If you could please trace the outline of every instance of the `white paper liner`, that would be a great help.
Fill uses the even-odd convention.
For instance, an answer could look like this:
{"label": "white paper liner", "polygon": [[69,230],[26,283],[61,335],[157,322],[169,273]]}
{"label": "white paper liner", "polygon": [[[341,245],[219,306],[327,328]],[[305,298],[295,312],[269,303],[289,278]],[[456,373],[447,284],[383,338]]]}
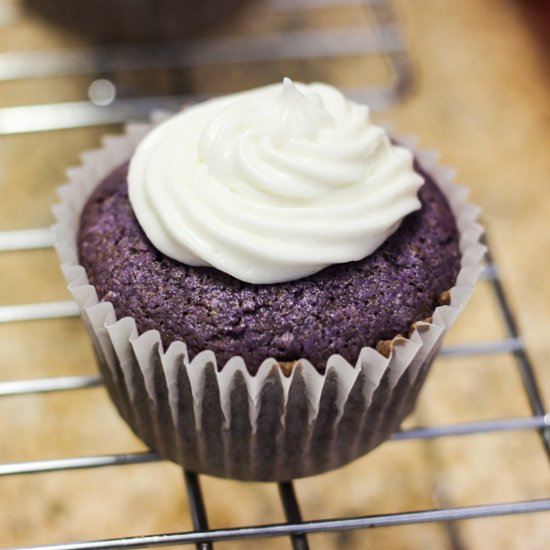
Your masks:
{"label": "white paper liner", "polygon": [[63,272],[89,330],[107,388],[120,413],[137,435],[162,456],[181,464],[190,470],[217,476],[248,480],[286,480],[317,474],[340,466],[364,454],[389,437],[413,408],[416,397],[443,337],[470,296],[481,270],[485,247],[479,243],[483,230],[477,222],[478,210],[466,203],[467,190],[453,183],[453,171],[437,166],[435,153],[417,150],[413,139],[400,139],[414,154],[423,169],[430,173],[448,198],[460,231],[461,267],[456,286],[452,288],[450,305],[436,308],[431,322],[418,322],[410,337],[394,339],[391,355],[387,358],[371,347],[363,348],[354,366],[338,355],[329,357],[325,374],[321,374],[305,359],[298,360],[288,378],[274,359],[266,359],[253,377],[248,371],[241,357],[233,357],[219,370],[214,352],[203,351],[189,361],[184,342],[175,342],[164,352],[158,331],[149,331],[140,335],[132,318],[117,319],[111,302],[100,302],[78,260],[76,237],[80,213],[89,194],[106,175],[129,158],[135,147],[152,125],[131,125],[125,135],[105,137],[103,148],[82,155],[82,166],[69,170],[70,183],[59,189],[62,202],[53,209],[58,223],[54,227]]}

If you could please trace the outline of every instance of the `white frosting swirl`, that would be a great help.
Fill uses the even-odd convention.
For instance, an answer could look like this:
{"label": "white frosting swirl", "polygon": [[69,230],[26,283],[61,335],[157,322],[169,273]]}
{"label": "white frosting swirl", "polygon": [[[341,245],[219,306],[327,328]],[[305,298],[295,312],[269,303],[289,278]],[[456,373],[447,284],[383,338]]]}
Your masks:
{"label": "white frosting swirl", "polygon": [[314,273],[330,265],[361,259],[370,254],[393,233],[405,216],[421,206],[416,193],[423,180],[413,171],[411,152],[391,144],[384,130],[370,123],[368,107],[346,100],[338,90],[325,84],[295,85],[287,78],[283,83],[211,100],[186,109],[151,131],[139,145],[131,161],[129,175],[130,200],[140,225],[156,248],[168,256],[189,265],[214,267],[244,281],[252,283],[274,283],[297,279]]}

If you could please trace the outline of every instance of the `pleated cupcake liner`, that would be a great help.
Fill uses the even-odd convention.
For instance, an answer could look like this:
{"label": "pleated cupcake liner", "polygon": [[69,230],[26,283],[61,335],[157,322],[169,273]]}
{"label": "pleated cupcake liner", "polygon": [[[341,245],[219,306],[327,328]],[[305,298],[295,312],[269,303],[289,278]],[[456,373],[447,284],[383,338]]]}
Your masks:
{"label": "pleated cupcake liner", "polygon": [[418,321],[407,338],[398,336],[391,342],[388,357],[371,347],[362,348],[355,365],[336,354],[328,357],[325,372],[321,375],[305,357],[297,360],[288,377],[274,358],[266,358],[255,375],[250,375],[241,356],[233,357],[223,365],[218,363],[214,353],[208,349],[190,359],[184,342],[174,342],[164,351],[158,332],[153,330],[140,334],[132,317],[118,319],[111,302],[100,302],[79,261],[76,238],[80,214],[89,195],[104,177],[130,157],[137,144],[152,125],[130,125],[124,135],[104,138],[103,148],[83,154],[81,166],[68,171],[69,183],[60,189],[61,203],[54,208],[56,245],[67,282],[89,331],[107,389],[120,414],[139,437],[158,454],[196,472],[241,480],[282,481],[313,475],[339,467],[365,454],[390,437],[413,408],[418,394],[443,338],[470,297],[480,272],[485,249],[480,240],[483,230],[477,222],[478,210],[466,202],[467,190],[455,184],[453,172],[438,165],[434,153],[417,150],[412,139],[399,139],[401,143],[412,149],[418,162],[437,182],[449,201],[460,231],[461,267],[455,286],[450,291],[450,304],[436,308],[430,321]]}

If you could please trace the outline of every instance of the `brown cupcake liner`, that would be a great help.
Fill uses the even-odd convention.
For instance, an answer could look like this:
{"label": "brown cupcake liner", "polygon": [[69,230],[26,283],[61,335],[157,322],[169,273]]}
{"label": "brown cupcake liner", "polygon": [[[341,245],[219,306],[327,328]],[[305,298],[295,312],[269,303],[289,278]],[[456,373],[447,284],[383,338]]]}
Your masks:
{"label": "brown cupcake liner", "polygon": [[443,337],[470,296],[481,269],[485,247],[479,243],[483,230],[476,221],[478,210],[465,202],[467,190],[453,183],[452,172],[437,165],[433,153],[416,150],[411,140],[399,140],[412,149],[421,166],[432,175],[446,195],[457,220],[462,258],[456,285],[450,291],[450,304],[435,308],[431,321],[416,322],[408,338],[398,337],[392,340],[388,357],[370,347],[363,348],[354,366],[337,354],[328,358],[325,374],[321,374],[305,359],[299,359],[287,375],[274,358],[267,358],[253,377],[240,356],[233,357],[224,365],[218,365],[214,352],[205,350],[190,360],[184,342],[175,342],[164,351],[157,330],[139,334],[131,317],[118,320],[110,302],[100,302],[78,261],[76,238],[80,213],[89,194],[104,177],[127,159],[150,125],[129,126],[125,135],[106,138],[102,149],[85,153],[82,166],[69,171],[70,183],[60,190],[62,203],[55,207],[57,247],[63,272],[88,328],[108,391],[119,412],[138,436],[160,455],[197,472],[244,480],[280,481],[318,474],[345,464],[363,455],[391,436],[411,410]]}

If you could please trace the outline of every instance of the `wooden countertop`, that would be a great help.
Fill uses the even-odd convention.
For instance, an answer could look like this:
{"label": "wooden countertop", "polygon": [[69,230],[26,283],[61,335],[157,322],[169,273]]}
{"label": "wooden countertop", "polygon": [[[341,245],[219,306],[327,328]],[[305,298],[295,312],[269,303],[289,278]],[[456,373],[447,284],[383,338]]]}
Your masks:
{"label": "wooden countertop", "polygon": [[[391,123],[396,132],[417,134],[422,146],[440,151],[442,162],[457,169],[459,181],[470,186],[472,201],[480,205],[484,223],[546,401],[550,403],[550,282],[550,153],[550,21],[543,3],[508,0],[465,1],[399,0],[396,7],[413,56],[415,88],[405,101],[377,117]],[[380,513],[542,498],[550,496],[550,470],[535,432],[516,433],[388,444],[340,471],[296,482],[305,519]],[[191,526],[179,468],[164,464],[0,479],[0,547],[48,543],[188,530]],[[115,413],[102,388],[56,395],[3,398],[0,404],[0,463],[139,450],[143,448]],[[77,163],[79,152],[97,146],[106,127],[1,137],[0,154],[0,230],[45,226],[51,222],[50,208],[66,168]],[[435,365],[408,426],[524,416],[530,413],[515,365],[508,356],[498,355],[468,359],[440,359]],[[548,513],[468,521],[453,525],[433,524],[315,536],[311,540],[312,548],[457,549],[543,549],[550,536]],[[0,380],[96,373],[89,341],[78,319],[0,324]],[[0,305],[68,299],[53,251],[0,254]],[[211,526],[219,527],[284,521],[274,486],[263,484],[247,484],[206,478],[204,482]],[[449,338],[449,343],[501,337],[504,333],[489,289],[482,284]],[[80,40],[36,20],[0,30],[0,51],[64,46]],[[36,81],[0,84],[0,107],[37,102]],[[43,80],[40,97],[60,101],[78,98],[86,81],[76,76],[69,81]],[[353,76],[353,62],[338,69],[335,79],[345,82]],[[289,548],[286,539],[262,542],[261,548]],[[254,544],[221,544],[220,548],[259,547]]]}

